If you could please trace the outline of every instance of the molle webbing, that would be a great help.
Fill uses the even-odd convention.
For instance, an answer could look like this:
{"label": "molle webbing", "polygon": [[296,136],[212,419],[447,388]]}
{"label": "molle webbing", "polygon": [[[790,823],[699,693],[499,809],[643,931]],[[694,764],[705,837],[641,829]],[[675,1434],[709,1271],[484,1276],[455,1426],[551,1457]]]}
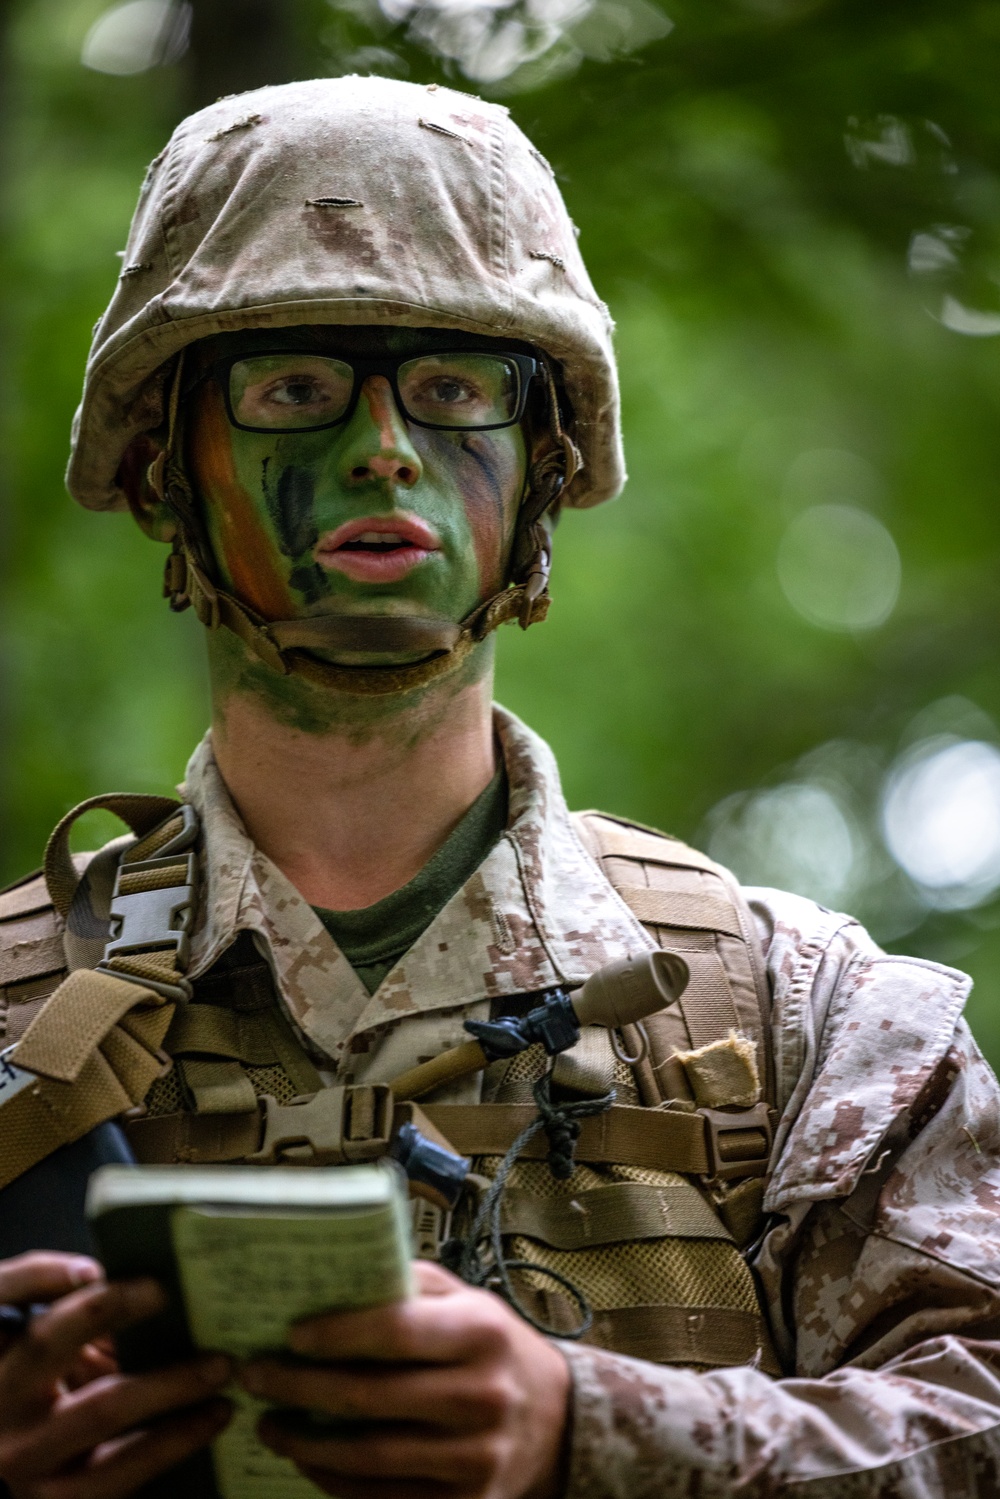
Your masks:
{"label": "molle webbing", "polygon": [[[740,1179],[762,1175],[766,1167],[770,1136],[765,1105],[750,1112],[750,1117],[724,1115],[728,1127],[715,1140],[702,1115],[615,1106],[604,1114],[583,1121],[575,1150],[576,1160],[590,1164],[614,1164],[723,1179],[729,1174]],[[199,1161],[233,1161],[256,1151],[260,1127],[250,1089],[247,1105],[232,1109],[198,1108],[196,1113],[178,1112],[135,1120],[128,1125],[141,1159],[147,1159],[143,1139],[155,1140],[155,1160],[162,1162],[171,1130],[180,1130],[185,1148],[195,1152]],[[423,1114],[459,1154],[501,1156],[538,1112],[529,1106],[500,1104],[467,1105],[423,1104]],[[549,1145],[543,1136],[528,1145],[522,1159],[545,1160]],[[232,1127],[220,1131],[218,1120],[206,1116],[232,1114]]]}
{"label": "molle webbing", "polygon": [[[615,1105],[601,1114],[582,1120],[574,1152],[576,1160],[591,1163],[614,1163],[721,1179],[764,1175],[771,1138],[766,1105],[731,1115],[716,1111],[717,1118],[709,1120],[705,1111],[690,1113]],[[424,1111],[461,1154],[501,1156],[538,1113],[534,1107],[520,1104],[438,1105],[423,1103]],[[544,1134],[527,1144],[522,1159],[545,1159],[550,1149]]]}
{"label": "molle webbing", "polygon": [[48,997],[66,975],[66,961],[62,938],[62,921],[54,909],[41,872],[0,893],[0,1050],[18,1040]]}
{"label": "molle webbing", "polygon": [[[592,1330],[580,1341],[635,1358],[707,1369],[755,1364],[767,1373],[776,1375],[782,1372],[770,1347],[769,1335],[763,1317],[752,1311],[731,1307],[667,1305],[653,1303],[595,1311]],[[557,1332],[573,1326],[564,1301],[545,1291],[537,1291],[529,1302]],[[672,1350],[668,1361],[664,1357],[664,1349]]]}
{"label": "molle webbing", "polygon": [[[733,881],[718,865],[671,839],[595,814],[582,814],[577,829],[615,889],[659,946],[682,954],[692,976],[683,997],[646,1022],[650,1055],[630,1072],[611,1052],[606,1031],[594,1031],[576,1059],[568,1053],[559,1085],[577,1092],[613,1072],[620,1100],[608,1111],[582,1121],[571,1179],[555,1183],[547,1166],[545,1137],[532,1141],[512,1170],[500,1221],[509,1254],[525,1264],[516,1274],[522,1303],[555,1329],[572,1332],[578,1313],[544,1273],[556,1269],[582,1288],[595,1312],[588,1342],[653,1361],[711,1367],[751,1362],[778,1372],[751,1274],[738,1250],[756,1234],[771,1134],[768,998],[750,916]],[[62,921],[76,888],[77,872],[54,836],[47,863],[58,910],[54,913],[37,878],[0,897],[0,971],[8,1039],[23,1037],[24,1055],[50,1070],[3,1109],[5,1126],[14,1122],[18,1099],[29,1100],[30,1130],[7,1131],[4,1181],[105,1117],[129,1112],[126,1131],[140,1161],[331,1163],[377,1157],[402,1109],[384,1086],[326,1089],[280,1011],[268,967],[245,934],[193,987],[183,980],[182,950],[107,953],[100,972],[79,968],[62,986]],[[532,1077],[545,1063],[535,1047],[488,1084],[482,1105],[425,1104],[419,1125],[473,1158],[487,1177],[536,1110],[528,1104]],[[140,897],[133,913],[171,910],[169,895],[193,877],[188,851],[166,852],[183,816],[175,803],[117,805],[144,839],[124,851],[114,899]],[[633,1055],[641,1038],[628,1027],[622,1040]],[[88,1069],[97,1067],[101,1089],[90,1086]]]}
{"label": "molle webbing", "polygon": [[[720,1213],[718,1194],[756,1186],[767,1166],[771,1124],[766,1103],[732,1112],[697,1110],[693,1105],[653,1108],[635,1106],[636,1089],[625,1064],[614,1059],[614,1085],[625,1102],[582,1122],[570,1178],[554,1179],[545,1160],[546,1146],[533,1139],[512,1167],[501,1202],[500,1230],[517,1301],[526,1312],[558,1335],[575,1336],[581,1312],[552,1276],[565,1277],[586,1299],[594,1316],[583,1341],[655,1362],[711,1367],[755,1362],[771,1373],[779,1372],[751,1273],[738,1248],[743,1241]],[[526,1081],[546,1068],[541,1047],[534,1047],[507,1063],[494,1064],[488,1102],[477,1106],[422,1104],[426,1115],[464,1153],[474,1155],[474,1170],[493,1179],[503,1151],[535,1112],[529,1105],[504,1101],[520,1096]],[[722,1179],[726,1167],[706,1144],[709,1111],[721,1122],[734,1178]]]}
{"label": "molle webbing", "polygon": [[[753,919],[735,880],[727,870],[699,852],[666,835],[595,812],[573,814],[577,832],[621,898],[660,948],[680,953],[688,967],[691,980],[678,1002],[644,1022],[650,1055],[635,1070],[642,1101],[652,1106],[673,1098],[720,1106],[732,1102],[730,1097],[711,1096],[711,1058],[706,1059],[700,1081],[703,1097],[697,1097],[688,1066],[677,1058],[726,1042],[732,1032],[753,1044],[764,1100],[773,1101],[773,1064],[770,1034],[770,994]],[[640,1049],[638,1033],[625,1037],[633,1055]]]}
{"label": "molle webbing", "polygon": [[[52,988],[20,1032],[7,1061],[34,1079],[4,1102],[0,1143],[0,1186],[9,1183],[54,1150],[141,1103],[167,1064],[161,1048],[178,998],[186,997],[187,930],[194,913],[195,860],[190,848],[198,828],[189,809],[160,797],[115,796],[92,799],[64,818],[53,834],[46,851],[45,876],[52,909],[37,914],[51,929],[34,941],[49,941],[55,963],[54,941],[61,933],[80,881],[67,847],[72,824],[82,812],[98,807],[118,812],[138,836],[122,855],[112,903],[113,934],[98,968],[77,968]],[[30,883],[0,898],[0,921],[12,926],[18,905],[32,900]],[[0,956],[0,982],[19,972],[16,942]]]}
{"label": "molle webbing", "polygon": [[[550,1276],[563,1275],[587,1298],[594,1320],[584,1341],[642,1359],[708,1368],[753,1362],[769,1373],[780,1373],[750,1270],[738,1249],[757,1235],[773,1125],[768,986],[751,915],[729,872],[674,839],[597,814],[575,816],[576,830],[618,894],[659,947],[680,954],[689,968],[690,982],[678,1001],[643,1022],[649,1049],[629,1080],[616,1062],[619,1099],[627,1099],[633,1080],[644,1108],[621,1103],[581,1123],[573,1176],[556,1185],[543,1162],[545,1139],[534,1138],[511,1171],[501,1218],[506,1255],[523,1266],[513,1274],[524,1309],[547,1326],[572,1334],[580,1313]],[[494,1175],[503,1153],[534,1112],[525,1103],[527,1053],[477,1108],[424,1105],[429,1116],[487,1177]],[[639,1029],[626,1026],[622,1038],[632,1056],[643,1050]]]}

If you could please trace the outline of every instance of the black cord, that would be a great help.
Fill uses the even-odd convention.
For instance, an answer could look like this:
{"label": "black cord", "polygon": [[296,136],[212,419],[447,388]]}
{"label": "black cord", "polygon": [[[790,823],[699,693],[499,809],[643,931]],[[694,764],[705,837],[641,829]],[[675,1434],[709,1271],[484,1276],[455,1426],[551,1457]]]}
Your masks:
{"label": "black cord", "polygon": [[[586,1335],[593,1323],[593,1314],[585,1296],[570,1279],[557,1271],[528,1261],[507,1259],[502,1242],[502,1196],[512,1168],[528,1143],[542,1130],[546,1131],[550,1147],[547,1162],[553,1177],[566,1181],[573,1174],[575,1150],[582,1119],[607,1111],[617,1098],[614,1088],[600,1098],[553,1104],[551,1097],[551,1071],[533,1085],[533,1097],[540,1113],[516,1138],[503,1159],[490,1186],[481,1201],[468,1235],[449,1240],[441,1248],[442,1263],[470,1285],[492,1289],[504,1298],[529,1324],[542,1333],[577,1340]],[[511,1279],[511,1270],[529,1270],[556,1283],[568,1293],[580,1311],[580,1325],[566,1332],[539,1320],[520,1302]]]}

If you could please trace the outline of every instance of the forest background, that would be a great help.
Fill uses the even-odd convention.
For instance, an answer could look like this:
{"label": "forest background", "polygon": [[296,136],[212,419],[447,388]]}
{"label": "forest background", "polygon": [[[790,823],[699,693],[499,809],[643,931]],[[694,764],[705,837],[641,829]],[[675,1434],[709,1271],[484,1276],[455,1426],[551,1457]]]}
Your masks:
{"label": "forest background", "polygon": [[[199,625],[170,615],[159,596],[162,557],[125,518],[79,513],[63,493],[62,472],[92,324],[109,298],[144,167],[188,109],[260,83],[362,70],[446,83],[502,100],[555,167],[595,281],[617,321],[630,482],[620,502],[562,520],[556,538],[553,609],[546,627],[500,639],[499,697],[553,743],[571,803],[633,816],[706,847],[750,882],[781,885],[858,915],[887,947],[959,965],[974,974],[970,1021],[995,1065],[1000,1056],[1000,115],[995,106],[1000,4],[982,0],[511,0],[0,0],[0,575],[0,881],[37,867],[47,833],[70,805],[103,790],[169,791],[207,720]],[[94,819],[88,841],[119,831]]]}

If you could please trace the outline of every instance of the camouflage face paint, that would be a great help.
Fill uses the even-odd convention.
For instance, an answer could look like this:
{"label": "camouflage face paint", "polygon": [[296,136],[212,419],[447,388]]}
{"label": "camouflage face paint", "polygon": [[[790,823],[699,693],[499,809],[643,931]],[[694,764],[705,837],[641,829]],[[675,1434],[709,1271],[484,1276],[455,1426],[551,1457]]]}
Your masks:
{"label": "camouflage face paint", "polygon": [[[198,388],[188,413],[188,462],[223,582],[267,618],[284,618],[328,612],[425,614],[458,620],[502,585],[527,468],[525,436],[519,426],[484,432],[439,431],[408,424],[398,411],[388,383],[382,376],[368,377],[350,421],[321,431],[255,432],[234,427],[226,417],[221,390],[211,378]],[[392,329],[392,343],[404,352],[426,347],[418,333]]]}
{"label": "camouflage face paint", "polygon": [[188,446],[188,462],[194,486],[201,500],[215,557],[227,586],[265,618],[286,618],[295,606],[287,582],[287,570],[274,541],[274,525],[265,522],[252,489],[243,482],[230,441],[231,428],[220,392],[211,383],[204,387],[199,401],[194,432]]}

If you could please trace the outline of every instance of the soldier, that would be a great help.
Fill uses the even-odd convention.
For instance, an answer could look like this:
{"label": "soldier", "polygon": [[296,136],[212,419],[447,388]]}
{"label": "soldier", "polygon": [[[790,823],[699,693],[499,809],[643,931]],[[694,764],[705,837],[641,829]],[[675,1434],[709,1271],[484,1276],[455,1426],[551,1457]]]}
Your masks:
{"label": "soldier", "polygon": [[[591,287],[549,167],[498,107],[441,88],[356,78],[289,85],[221,101],[184,122],[147,175],[113,302],[96,330],[67,482],[89,509],[124,509],[170,550],[165,592],[207,626],[213,729],[192,756],[181,798],[108,797],[133,833],[74,865],[65,818],[50,842],[45,867],[0,900],[0,968],[8,1049],[0,1112],[5,1242],[39,1250],[0,1263],[0,1300],[49,1303],[0,1353],[0,1475],[14,1499],[123,1499],[206,1444],[228,1419],[221,1358],[130,1377],[116,1370],[106,1335],[159,1305],[153,1283],[105,1284],[96,1265],[39,1229],[53,1173],[116,1151],[146,1161],[343,1160],[379,1154],[405,1108],[496,1182],[496,1254],[467,1202],[451,1223],[423,1214],[419,1295],[399,1306],[316,1318],[291,1335],[310,1368],[262,1359],[236,1372],[248,1389],[277,1404],[378,1419],[363,1439],[305,1437],[266,1421],[264,1437],[328,1494],[536,1499],[794,1493],[915,1499],[1000,1493],[1000,1190],[997,1085],[960,1017],[969,981],[941,965],[884,955],[854,922],[780,891],[741,891],[721,867],[672,839],[599,814],[569,817],[549,750],[490,699],[495,625],[545,617],[551,527],[560,508],[611,499],[623,483],[609,317]],[[668,952],[676,991],[644,1027],[587,1028],[550,1069],[542,1045],[469,1067],[466,1021],[507,1025],[603,968]]]}

